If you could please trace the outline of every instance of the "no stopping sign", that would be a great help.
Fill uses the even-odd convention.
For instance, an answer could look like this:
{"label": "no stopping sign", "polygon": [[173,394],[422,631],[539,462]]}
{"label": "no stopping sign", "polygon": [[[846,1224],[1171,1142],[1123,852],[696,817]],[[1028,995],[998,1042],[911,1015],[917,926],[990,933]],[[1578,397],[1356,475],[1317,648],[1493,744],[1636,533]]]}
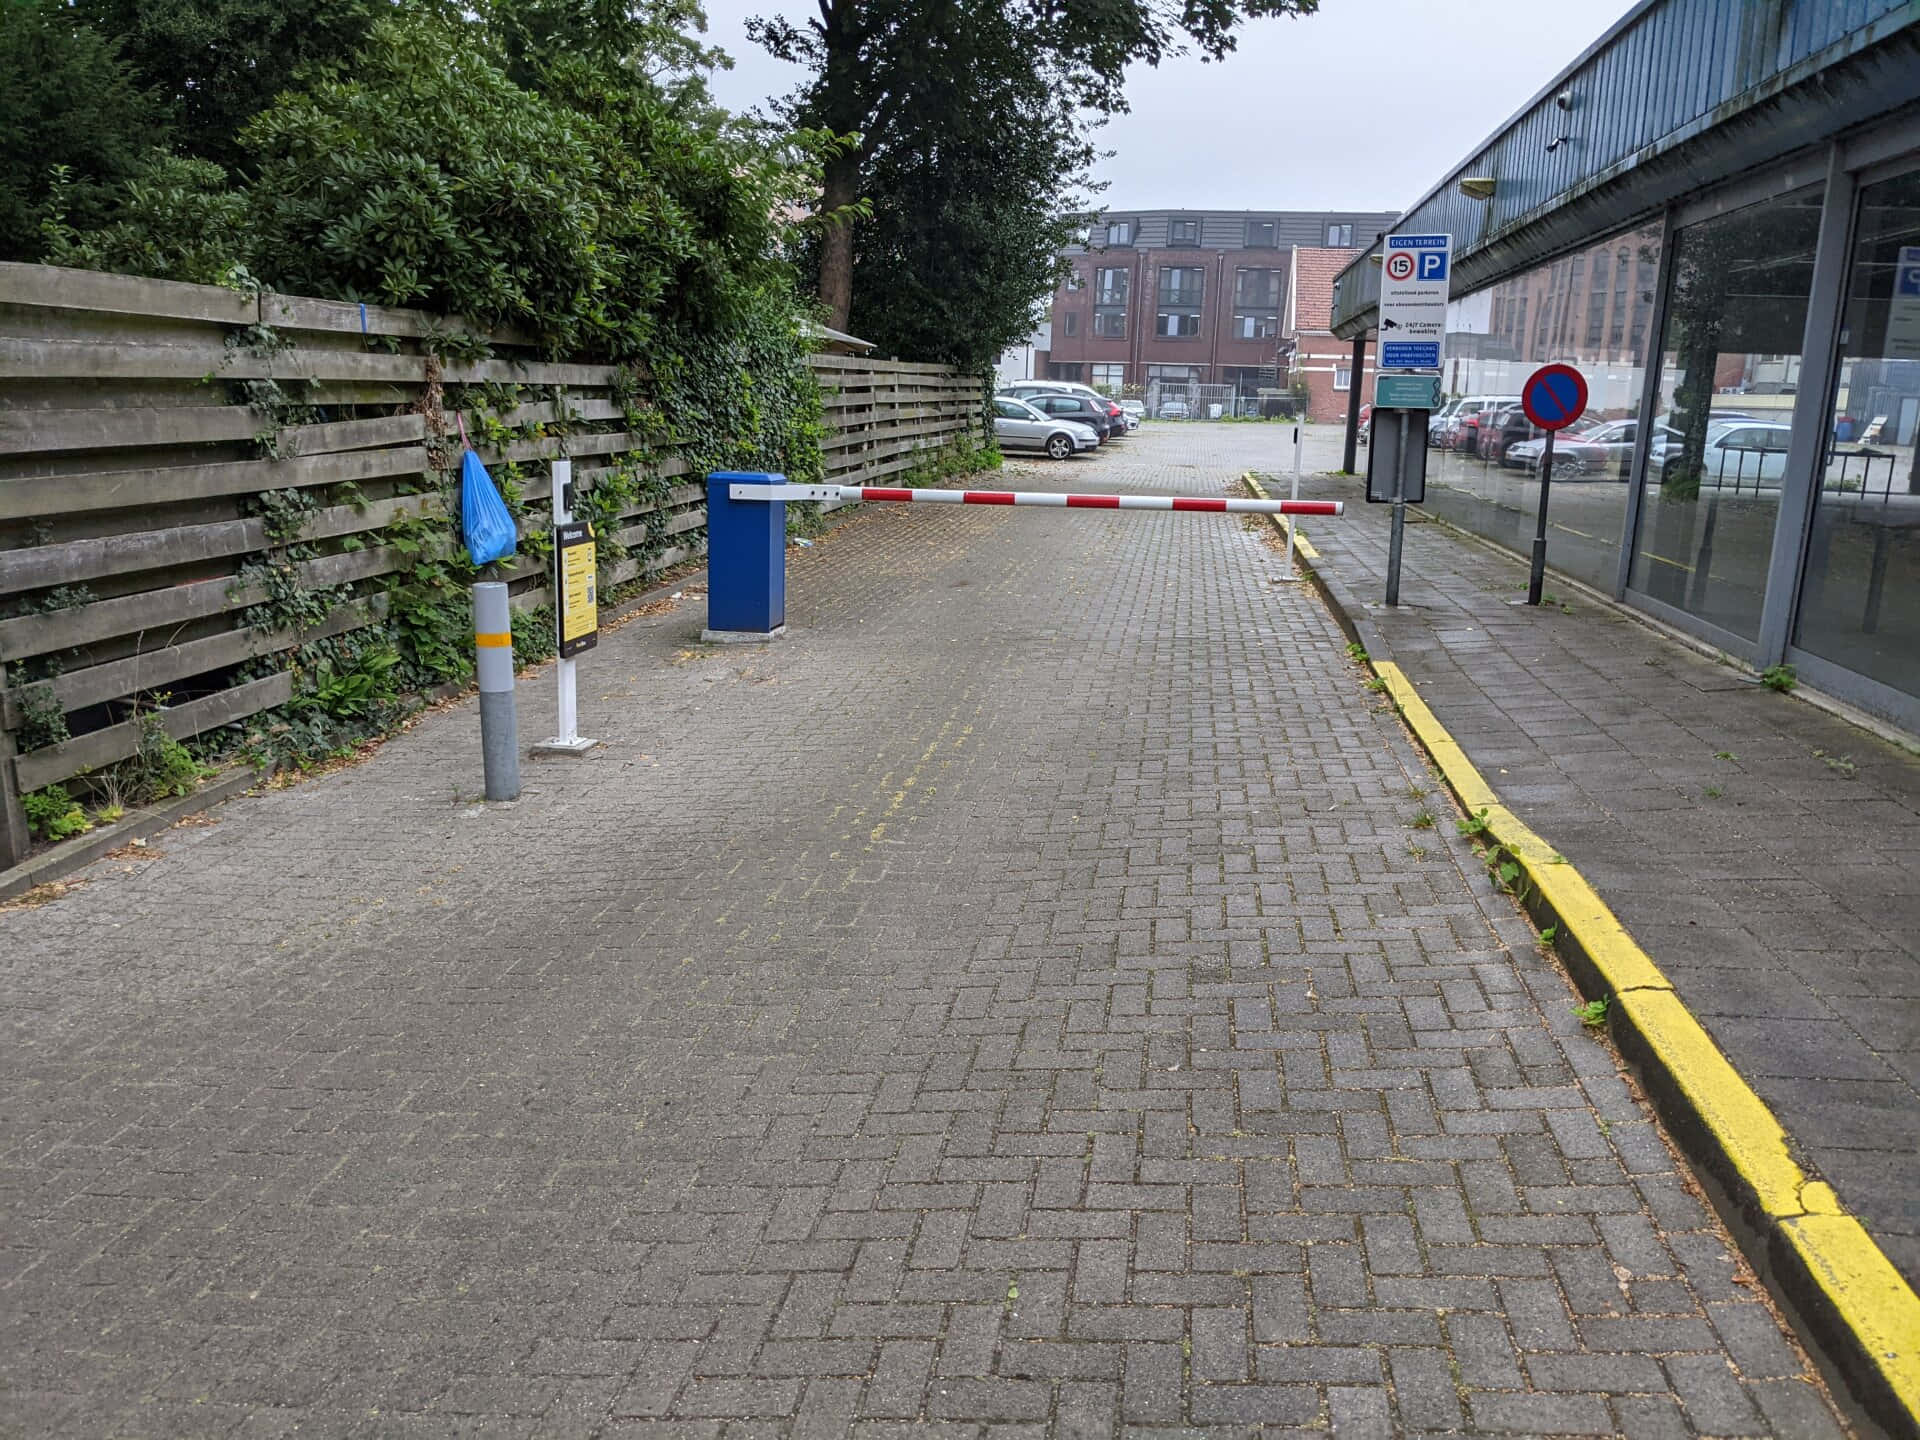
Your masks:
{"label": "no stopping sign", "polygon": [[1522,388],[1522,410],[1533,424],[1550,432],[1563,429],[1580,418],[1588,402],[1588,386],[1582,374],[1571,366],[1563,364],[1551,364],[1534,371]]}

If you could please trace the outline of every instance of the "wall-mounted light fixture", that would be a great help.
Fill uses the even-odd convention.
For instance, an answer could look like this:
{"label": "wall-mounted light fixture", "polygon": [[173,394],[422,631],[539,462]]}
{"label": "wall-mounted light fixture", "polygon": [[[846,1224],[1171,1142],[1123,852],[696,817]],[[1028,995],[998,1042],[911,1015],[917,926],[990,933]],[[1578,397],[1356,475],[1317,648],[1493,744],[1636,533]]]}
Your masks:
{"label": "wall-mounted light fixture", "polygon": [[1496,181],[1491,177],[1467,177],[1460,179],[1457,183],[1458,192],[1466,198],[1482,201],[1490,200],[1495,193]]}

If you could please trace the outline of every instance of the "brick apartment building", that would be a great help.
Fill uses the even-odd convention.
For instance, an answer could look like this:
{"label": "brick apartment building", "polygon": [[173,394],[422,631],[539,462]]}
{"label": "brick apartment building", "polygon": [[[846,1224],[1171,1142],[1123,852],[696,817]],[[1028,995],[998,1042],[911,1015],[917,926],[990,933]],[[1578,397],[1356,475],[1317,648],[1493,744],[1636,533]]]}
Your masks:
{"label": "brick apartment building", "polygon": [[1286,387],[1291,341],[1287,325],[1296,250],[1364,247],[1398,218],[1390,212],[1115,210],[1096,219],[1085,245],[1070,247],[1071,274],[1052,298],[1048,346],[1034,352],[1035,375],[1114,387],[1144,387],[1158,381],[1164,393],[1194,385],[1225,385],[1242,395]]}
{"label": "brick apartment building", "polygon": [[[1292,373],[1305,378],[1308,394],[1307,416],[1315,421],[1345,421],[1352,383],[1352,345],[1332,335],[1330,324],[1334,280],[1360,251],[1356,249],[1301,246],[1292,252],[1288,316],[1284,331],[1293,342]],[[1360,382],[1364,399],[1370,399],[1373,372],[1373,347],[1369,345]]]}

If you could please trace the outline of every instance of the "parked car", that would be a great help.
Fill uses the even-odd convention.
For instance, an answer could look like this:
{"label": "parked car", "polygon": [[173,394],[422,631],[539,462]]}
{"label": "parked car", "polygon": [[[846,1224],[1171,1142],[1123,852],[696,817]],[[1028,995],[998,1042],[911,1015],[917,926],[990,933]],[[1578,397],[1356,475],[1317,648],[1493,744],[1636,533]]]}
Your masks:
{"label": "parked car", "polygon": [[1124,411],[1118,402],[1092,387],[1078,382],[1029,380],[1003,387],[999,393],[1008,393],[1032,403],[1041,395],[1058,393],[1083,396],[1095,402],[1101,409],[1109,421],[1109,432],[1101,438],[1125,434],[1130,427],[1124,421]]}
{"label": "parked car", "polygon": [[993,400],[995,438],[1003,452],[1030,451],[1043,453],[1056,460],[1064,460],[1081,451],[1096,449],[1100,442],[1097,433],[1089,426],[1042,412],[1026,402],[1011,396],[997,395]]}
{"label": "parked car", "polygon": [[1138,429],[1145,419],[1145,403],[1137,399],[1123,399],[1118,402],[1128,418],[1129,430]]}
{"label": "parked car", "polygon": [[[1791,425],[1741,420],[1718,420],[1708,428],[1703,447],[1701,485],[1706,488],[1778,487],[1784,475],[1792,434]],[[1669,465],[1685,453],[1684,438],[1676,433],[1673,438],[1649,451],[1649,478],[1661,480]]]}
{"label": "parked car", "polygon": [[1184,420],[1190,418],[1191,411],[1187,401],[1183,398],[1175,397],[1161,401],[1157,418]]}
{"label": "parked car", "polygon": [[1430,448],[1442,445],[1443,441],[1442,437],[1448,432],[1453,415],[1460,402],[1459,397],[1455,397],[1444,402],[1442,406],[1431,413],[1428,421],[1427,442]]}
{"label": "parked car", "polygon": [[1483,413],[1519,405],[1519,396],[1504,396],[1478,396],[1464,397],[1458,401],[1442,437],[1442,447],[1469,454],[1477,453],[1479,433]]}
{"label": "parked car", "polygon": [[1113,434],[1117,422],[1108,409],[1109,402],[1100,397],[1073,392],[1044,392],[1033,395],[1027,403],[1034,408],[1056,418],[1070,420],[1091,427],[1103,443]]}
{"label": "parked car", "polygon": [[[1635,418],[1600,422],[1583,430],[1568,430],[1555,438],[1554,473],[1556,479],[1611,478],[1626,481],[1631,465],[1639,423]],[[1505,463],[1538,474],[1545,445],[1543,437],[1518,442],[1508,448]],[[1661,433],[1672,435],[1672,431],[1656,431],[1656,444]]]}
{"label": "parked car", "polygon": [[1504,467],[1509,464],[1507,452],[1512,445],[1531,439],[1538,432],[1520,405],[1516,404],[1482,412],[1475,439],[1475,452],[1479,459],[1493,462]]}

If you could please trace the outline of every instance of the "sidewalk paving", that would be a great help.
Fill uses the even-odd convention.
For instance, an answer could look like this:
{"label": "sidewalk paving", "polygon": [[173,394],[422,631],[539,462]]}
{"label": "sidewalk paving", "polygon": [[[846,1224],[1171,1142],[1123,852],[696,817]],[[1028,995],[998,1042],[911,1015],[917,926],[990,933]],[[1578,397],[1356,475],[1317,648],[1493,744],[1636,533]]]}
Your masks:
{"label": "sidewalk paving", "polygon": [[[1409,511],[1399,611],[1383,605],[1389,507],[1351,504],[1343,523],[1307,526],[1321,573],[1339,590],[1376,654],[1395,660],[1503,799],[1589,878],[1788,1130],[1813,1169],[1830,1182],[1910,1282],[1920,1286],[1920,757],[1811,705],[1771,692],[1549,576],[1560,605],[1525,608],[1525,562]],[[1321,475],[1302,492],[1358,499],[1358,483]]]}
{"label": "sidewalk paving", "polygon": [[[1223,517],[904,506],[860,516],[793,560],[786,641],[754,652],[698,646],[698,604],[635,619],[582,661],[582,728],[606,742],[583,759],[530,762],[522,801],[480,806],[474,707],[440,712],[354,770],[231,804],[40,908],[0,913],[7,1041],[0,1054],[0,1427],[38,1435],[898,1435],[909,1423],[941,1435],[1574,1433],[1836,1435],[1843,1427],[1605,1045],[1581,1029],[1568,986],[1456,836],[1408,829],[1433,781],[1394,718],[1358,684],[1334,620],[1307,586],[1282,586],[1262,535]],[[1148,431],[1090,461],[1009,469],[1004,485],[1219,493],[1272,442],[1261,426]],[[548,674],[523,684],[523,735],[545,734]]]}

